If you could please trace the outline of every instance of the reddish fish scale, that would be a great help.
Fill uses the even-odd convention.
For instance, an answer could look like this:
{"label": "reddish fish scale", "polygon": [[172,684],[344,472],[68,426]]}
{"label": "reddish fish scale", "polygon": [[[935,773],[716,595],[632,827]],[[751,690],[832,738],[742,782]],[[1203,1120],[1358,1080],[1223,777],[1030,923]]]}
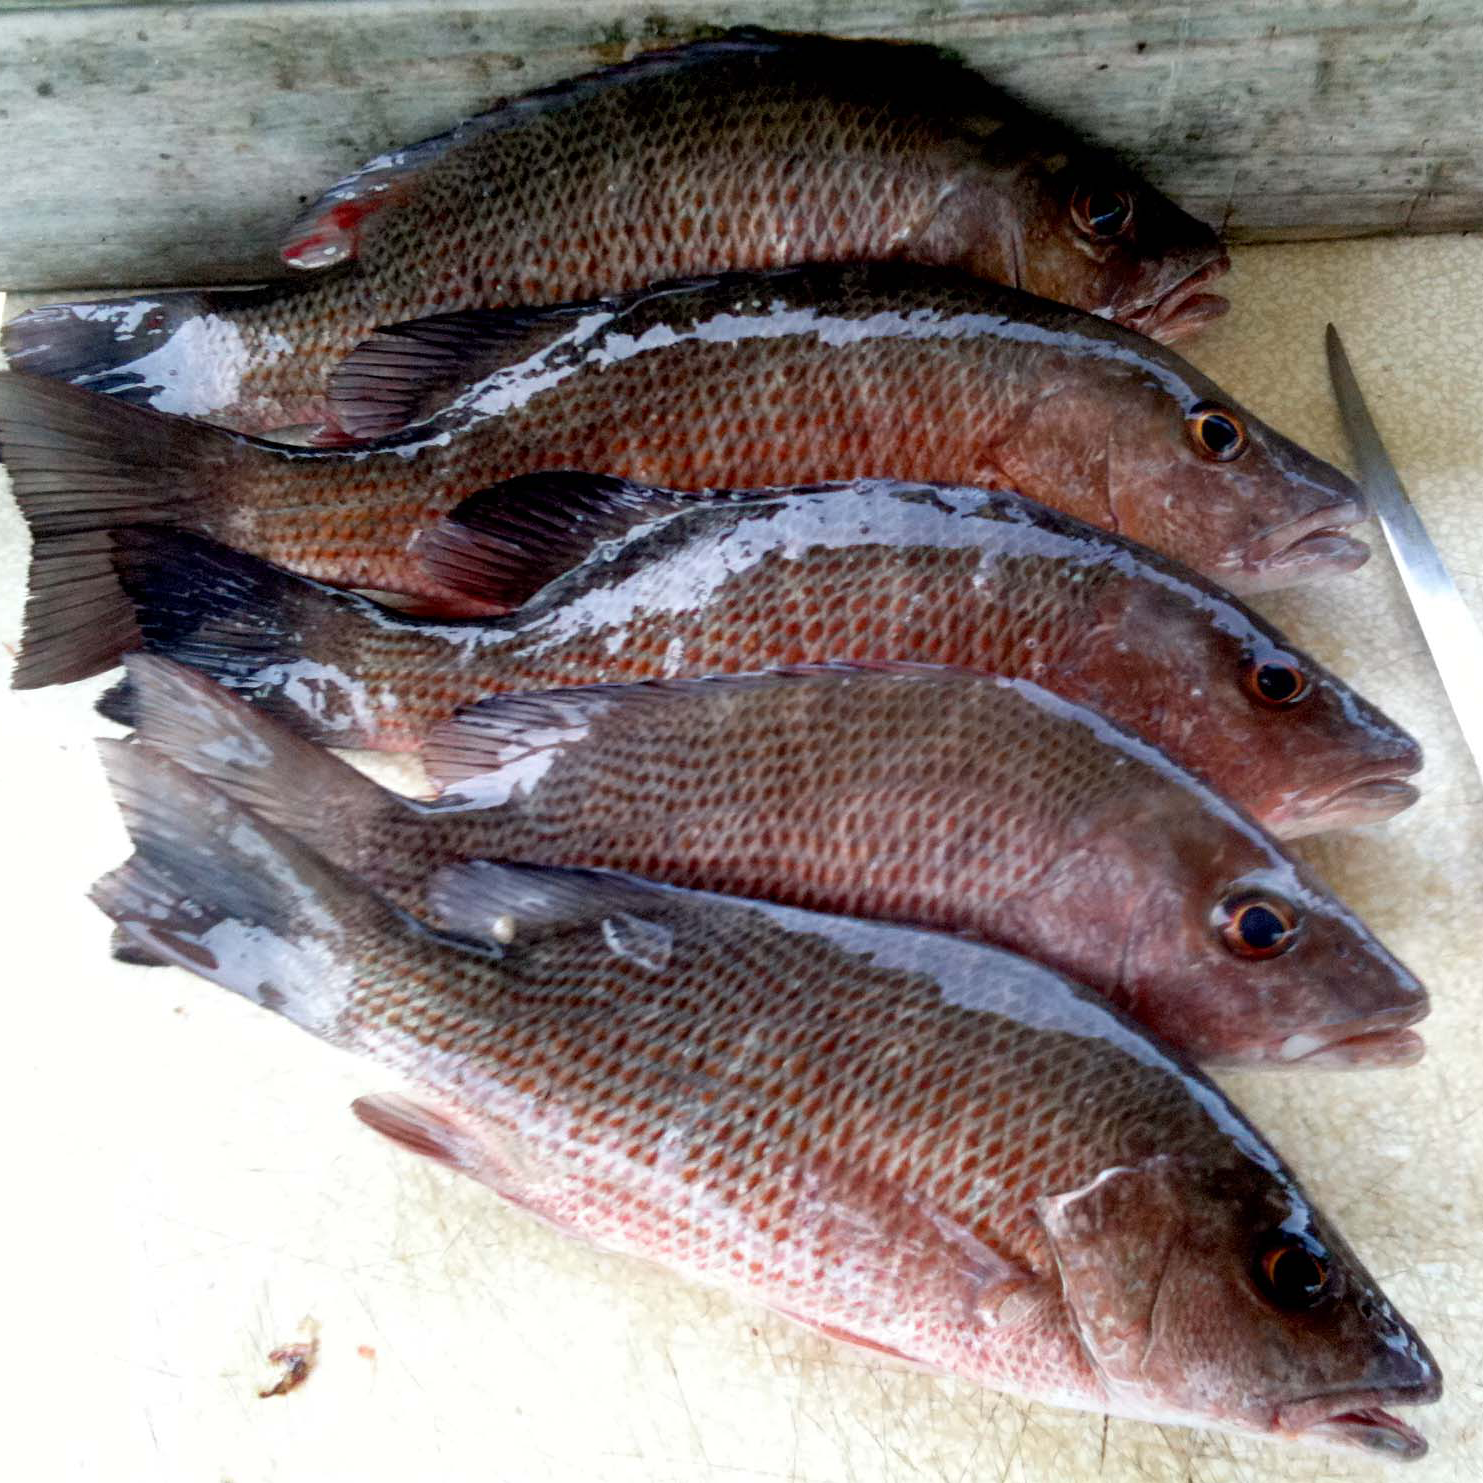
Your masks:
{"label": "reddish fish scale", "polygon": [[[223,296],[215,313],[241,337],[224,346],[242,372],[234,401],[209,410],[213,420],[250,431],[319,421],[329,376],[340,359],[378,326],[481,305],[542,304],[634,289],[659,279],[719,270],[903,255],[921,261],[976,262],[984,273],[1094,310],[1136,309],[1221,255],[1214,235],[1108,159],[1071,142],[1056,126],[1028,117],[982,79],[926,48],[775,37],[753,45],[704,43],[580,80],[490,116],[500,127],[464,126],[464,140],[391,182],[387,195],[335,205],[284,249],[290,262],[342,235],[353,243],[354,266],[239,307]],[[1104,190],[1125,179],[1143,232],[1099,268],[1074,248],[1064,181],[1043,179],[1037,159],[1070,154],[1070,176]],[[977,209],[958,227],[938,220],[943,201],[956,190]],[[1020,242],[1046,233],[1066,240],[1061,253],[1024,254]]]}
{"label": "reddish fish scale", "polygon": [[407,548],[414,535],[469,494],[519,474],[567,467],[683,489],[782,486],[871,476],[1009,486],[1092,523],[1117,530],[1234,582],[1253,541],[1318,509],[1343,508],[1355,491],[1341,475],[1244,413],[1252,445],[1237,463],[1214,465],[1189,446],[1184,415],[1198,400],[1229,401],[1190,365],[1114,325],[954,274],[892,264],[735,279],[598,306],[579,322],[545,319],[516,345],[501,345],[501,367],[471,366],[474,388],[462,402],[405,432],[343,450],[295,450],[239,441],[206,475],[209,496],[192,512],[200,530],[328,582],[447,597]]}
{"label": "reddish fish scale", "polygon": [[[397,1065],[488,1127],[490,1162],[481,1175],[508,1197],[600,1245],[646,1255],[703,1280],[744,1285],[776,1307],[994,1384],[1095,1395],[1095,1383],[1057,1304],[1026,1335],[996,1330],[973,1319],[977,1275],[950,1233],[953,1227],[1051,1285],[1055,1270],[1033,1202],[1047,1191],[1083,1187],[1107,1167],[1162,1151],[1220,1165],[1232,1157],[1227,1139],[1190,1100],[1180,1075],[1140,1063],[1095,1037],[1028,1029],[1013,1020],[1017,989],[1002,994],[1004,1016],[955,1009],[927,977],[842,962],[822,939],[780,931],[757,912],[684,928],[680,917],[645,911],[677,931],[671,969],[659,975],[623,961],[596,928],[516,948],[510,974],[468,966],[450,955],[381,942],[360,967],[335,1039]],[[429,975],[429,988],[406,989],[411,974]],[[1095,1128],[1077,1109],[1097,1106]]]}
{"label": "reddish fish scale", "polygon": [[[369,699],[378,721],[377,744],[390,748],[418,749],[430,728],[461,705],[503,689],[538,690],[574,685],[737,672],[833,659],[858,661],[890,656],[1005,673],[1055,671],[1079,640],[1076,612],[1091,596],[1072,570],[1029,559],[997,562],[993,582],[975,584],[980,552],[919,548],[905,557],[886,545],[811,551],[801,571],[766,562],[727,581],[724,600],[676,613],[665,600],[668,572],[639,573],[603,619],[551,641],[549,634],[566,627],[556,598],[527,606],[517,618],[482,623],[494,642],[469,651],[459,645],[457,628],[358,625],[327,634],[313,649],[355,678],[355,693]],[[395,696],[395,705],[377,704],[380,696]]]}
{"label": "reddish fish scale", "polygon": [[[413,750],[459,706],[498,692],[744,672],[792,664],[890,659],[955,666],[1034,681],[1121,724],[1278,830],[1310,828],[1354,782],[1413,771],[1418,749],[1404,733],[1238,603],[1158,557],[1009,495],[866,480],[844,489],[704,504],[637,530],[555,579],[513,614],[458,622],[418,620],[270,572],[194,541],[177,555],[130,554],[128,579],[148,645],[267,703],[304,734],[329,743]],[[1268,706],[1251,680],[1270,655],[1303,677],[1310,691],[1297,706]],[[517,544],[528,537],[518,515],[508,533]]]}

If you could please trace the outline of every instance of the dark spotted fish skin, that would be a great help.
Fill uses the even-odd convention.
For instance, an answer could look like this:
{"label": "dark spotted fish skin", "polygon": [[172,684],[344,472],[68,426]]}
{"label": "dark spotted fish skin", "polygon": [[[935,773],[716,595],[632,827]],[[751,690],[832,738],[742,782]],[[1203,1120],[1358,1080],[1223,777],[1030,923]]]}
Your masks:
{"label": "dark spotted fish skin", "polygon": [[[449,791],[429,805],[400,798],[193,670],[156,656],[132,655],[127,662],[137,701],[137,735],[412,912],[427,912],[429,883],[442,867],[473,859],[618,869],[668,884],[970,934],[1045,964],[1101,993],[1181,1051],[1203,1062],[1285,1065],[1408,1064],[1423,1050],[1409,1026],[1428,1012],[1426,992],[1343,905],[1269,836],[1161,755],[1098,717],[1026,682],[922,665],[820,666],[784,672],[508,695],[487,700],[433,731],[423,761]],[[1237,953],[1221,932],[1232,901],[1259,902],[1291,922],[1293,940],[1276,956]]]}
{"label": "dark spotted fish skin", "polygon": [[[734,673],[825,661],[913,660],[1027,679],[1123,724],[1282,834],[1324,828],[1354,789],[1388,778],[1391,812],[1415,796],[1395,778],[1416,770],[1420,752],[1411,738],[1240,604],[1165,560],[1018,498],[971,489],[863,481],[841,490],[706,505],[632,531],[627,540],[563,574],[508,617],[447,622],[411,618],[169,531],[121,537],[116,561],[136,606],[145,646],[201,670],[271,708],[297,730],[330,744],[416,750],[457,708],[496,692]],[[1291,667],[1307,687],[1301,705],[1272,706],[1251,685],[1256,669],[1271,659]]]}
{"label": "dark spotted fish skin", "polygon": [[[1431,1355],[1270,1147],[1209,1082],[1102,1002],[1038,965],[958,938],[584,873],[486,865],[444,880],[438,908],[464,933],[510,919],[502,949],[430,931],[303,846],[142,747],[110,743],[107,763],[137,854],[93,889],[96,902],[143,945],[412,1080],[415,1097],[364,1097],[356,1111],[404,1146],[463,1170],[569,1233],[750,1296],[835,1337],[1037,1399],[1282,1436],[1322,1431],[1337,1411],[1348,1440],[1420,1454],[1424,1441],[1378,1403],[1435,1400],[1442,1383]],[[1335,1299],[1319,1313],[1289,1311],[1258,1288],[1252,1258],[1276,1242],[1321,1256],[1335,1274]]]}
{"label": "dark spotted fish skin", "polygon": [[[338,361],[379,326],[464,308],[546,304],[635,289],[665,277],[813,261],[901,259],[956,266],[1173,337],[1220,313],[1225,300],[1193,291],[1227,266],[1215,235],[1113,159],[1022,108],[978,75],[929,47],[744,31],[647,56],[510,101],[440,137],[378,159],[332,189],[297,221],[282,246],[287,266],[312,270],[304,278],[245,293],[209,292],[46,308],[18,318],[4,332],[13,368],[71,378],[158,407],[253,433],[325,422],[328,379]],[[1128,205],[1128,220],[1107,236],[1090,232],[1080,201],[1087,192]]]}

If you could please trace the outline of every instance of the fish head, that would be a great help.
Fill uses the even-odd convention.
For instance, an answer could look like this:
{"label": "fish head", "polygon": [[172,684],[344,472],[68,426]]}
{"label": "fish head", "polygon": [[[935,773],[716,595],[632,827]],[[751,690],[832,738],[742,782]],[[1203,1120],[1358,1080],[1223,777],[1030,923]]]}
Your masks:
{"label": "fish head", "polygon": [[1269,830],[1284,838],[1386,818],[1414,803],[1418,792],[1408,780],[1422,766],[1421,748],[1408,733],[1256,615],[1209,583],[1152,558],[1139,566],[1113,557],[1088,620],[1066,662],[1063,683],[1096,709],[1124,716],[1138,714],[1137,732],[1187,769],[1215,782],[1222,792]]}
{"label": "fish head", "polygon": [[1124,324],[1166,343],[1193,333],[1228,310],[1228,300],[1207,290],[1231,265],[1217,234],[1109,155],[1057,136],[1016,131],[1011,142],[998,132],[985,140],[978,158],[967,163],[940,204],[931,231],[939,240],[942,259],[973,273]]}
{"label": "fish head", "polygon": [[1239,593],[1262,591],[1356,568],[1368,558],[1368,547],[1343,532],[1369,514],[1362,491],[1346,475],[1258,420],[1173,352],[1112,325],[1044,306],[1011,325],[1007,335],[1039,360],[1035,376],[1024,378],[1002,419],[1013,430],[1007,437],[997,425],[983,440],[980,476],[1168,555]]}
{"label": "fish head", "polygon": [[1037,1200],[1073,1325],[1112,1410],[1124,1415],[1194,1424],[1318,1444],[1354,1447],[1397,1458],[1418,1458],[1427,1445],[1415,1430],[1383,1408],[1393,1404],[1424,1404],[1440,1398],[1442,1384],[1437,1362],[1340,1237],[1313,1211],[1281,1166],[1253,1136],[1214,1166],[1186,1157],[1156,1155],[1106,1170],[1084,1188]]}
{"label": "fish head", "polygon": [[1368,547],[1345,532],[1370,514],[1364,494],[1348,476],[1261,421],[1172,353],[1128,337],[1121,348],[1133,352],[1101,366],[1108,383],[1105,481],[1106,523],[1123,535],[1171,555],[1240,594],[1266,591],[1356,569],[1369,557]]}
{"label": "fish head", "polygon": [[1124,792],[1097,830],[1095,861],[1102,878],[1099,899],[1119,902],[1122,918],[1103,937],[1119,975],[1110,997],[1144,1025],[1207,1064],[1253,1066],[1397,1066],[1417,1061],[1425,1046],[1411,1027],[1429,1012],[1428,992],[1349,910],[1269,839],[1211,792],[1193,795],[1179,788],[1156,817]]}

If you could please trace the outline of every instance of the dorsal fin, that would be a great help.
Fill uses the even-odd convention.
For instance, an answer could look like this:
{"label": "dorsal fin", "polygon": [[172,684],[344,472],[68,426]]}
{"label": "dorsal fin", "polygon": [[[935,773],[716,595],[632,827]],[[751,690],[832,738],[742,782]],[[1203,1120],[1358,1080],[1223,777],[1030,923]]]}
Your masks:
{"label": "dorsal fin", "polygon": [[536,309],[473,309],[385,326],[350,352],[331,374],[326,396],[337,426],[351,439],[373,441],[441,411],[456,395],[503,368],[516,366],[552,345],[586,315],[612,311],[607,301],[595,300]]}
{"label": "dorsal fin", "polygon": [[632,529],[696,504],[708,503],[712,497],[649,487],[619,478],[572,471],[552,471],[518,477],[470,496],[433,526],[417,534],[411,549],[430,577],[454,590],[511,607],[518,606],[550,581],[584,562],[601,542],[622,537]]}
{"label": "dorsal fin", "polygon": [[[434,783],[473,802],[481,798],[481,788],[465,783],[525,763],[530,757],[580,741],[598,718],[618,718],[625,712],[642,725],[656,708],[723,703],[729,694],[811,683],[846,683],[851,679],[886,675],[921,684],[970,676],[992,685],[995,679],[966,669],[912,662],[911,661],[837,661],[734,674],[572,687],[545,691],[501,693],[463,707],[430,731],[422,755],[423,766]],[[491,793],[502,802],[509,789],[508,775],[494,782]]]}
{"label": "dorsal fin", "polygon": [[361,227],[366,219],[406,200],[416,188],[421,172],[478,136],[527,123],[532,116],[577,103],[597,92],[644,81],[672,71],[728,57],[765,56],[807,38],[793,38],[746,26],[716,37],[645,53],[627,61],[561,81],[514,98],[500,99],[487,111],[462,121],[451,129],[407,147],[377,156],[337,182],[299,213],[283,236],[279,252],[287,267],[314,272],[356,259],[359,252]]}
{"label": "dorsal fin", "polygon": [[479,861],[442,868],[429,880],[426,899],[431,913],[451,932],[504,944],[511,955],[539,940],[571,931],[600,931],[610,951],[656,973],[668,964],[674,937],[662,918],[697,894],[611,871],[509,864]]}

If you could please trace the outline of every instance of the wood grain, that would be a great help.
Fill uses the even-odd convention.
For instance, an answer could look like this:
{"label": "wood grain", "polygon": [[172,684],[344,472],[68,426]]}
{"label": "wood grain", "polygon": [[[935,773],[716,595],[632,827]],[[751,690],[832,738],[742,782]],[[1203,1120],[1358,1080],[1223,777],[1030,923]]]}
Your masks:
{"label": "wood grain", "polygon": [[923,39],[952,47],[1017,94],[1123,153],[1181,202],[1242,240],[1461,229],[1483,225],[1483,116],[1476,99],[1483,68],[1483,8],[1472,0],[1197,0],[1193,3],[1080,0],[895,0],[755,0],[678,6],[647,0],[501,0],[449,5],[416,0],[273,0],[255,3],[24,6],[0,0],[0,171],[8,185],[0,226],[0,282],[15,288],[242,281],[275,271],[275,235],[297,206],[369,156],[442,130],[500,97],[623,58],[639,48],[741,22]]}

